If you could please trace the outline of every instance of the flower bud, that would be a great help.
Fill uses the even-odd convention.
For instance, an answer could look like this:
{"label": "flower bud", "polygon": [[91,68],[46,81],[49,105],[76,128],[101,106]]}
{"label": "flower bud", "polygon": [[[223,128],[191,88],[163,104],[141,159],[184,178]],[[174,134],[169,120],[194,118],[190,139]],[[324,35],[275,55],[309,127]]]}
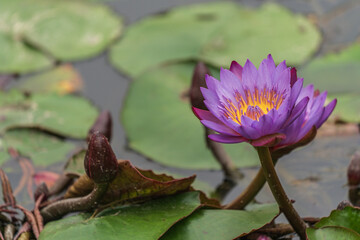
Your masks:
{"label": "flower bud", "polygon": [[349,186],[356,186],[360,184],[360,152],[356,152],[352,157],[347,171],[348,183]]}
{"label": "flower bud", "polygon": [[192,107],[195,107],[200,109],[207,110],[207,108],[204,103],[204,98],[201,92],[200,87],[206,87],[205,76],[211,72],[209,70],[203,62],[198,62],[198,63],[195,68],[193,73],[192,82],[190,90],[190,99]]}
{"label": "flower bud", "polygon": [[117,159],[107,139],[103,134],[99,132],[94,132],[89,141],[88,149],[84,161],[84,165],[86,173],[90,179],[91,179],[96,183],[101,183],[110,182],[116,177],[118,169]]}
{"label": "flower bud", "polygon": [[90,139],[92,134],[98,131],[99,132],[103,134],[108,140],[109,141],[111,141],[112,133],[112,120],[111,115],[109,111],[106,110],[101,112],[95,122],[91,128],[88,133],[87,139],[88,143]]}
{"label": "flower bud", "polygon": [[45,183],[43,182],[39,185],[38,185],[34,193],[34,199],[37,200],[43,193],[44,195],[43,201],[47,200],[47,199],[49,195],[49,191]]}

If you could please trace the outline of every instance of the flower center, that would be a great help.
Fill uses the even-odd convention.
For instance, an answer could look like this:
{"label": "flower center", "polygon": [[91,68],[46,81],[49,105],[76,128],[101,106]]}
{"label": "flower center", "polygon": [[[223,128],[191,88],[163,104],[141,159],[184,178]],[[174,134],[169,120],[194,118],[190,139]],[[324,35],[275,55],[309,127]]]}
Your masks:
{"label": "flower center", "polygon": [[224,104],[224,111],[223,113],[226,118],[231,119],[235,122],[241,125],[241,116],[246,116],[254,120],[258,121],[260,117],[267,113],[271,110],[275,108],[277,110],[281,105],[285,97],[274,89],[270,90],[265,88],[261,91],[255,88],[255,90],[252,94],[249,89],[245,91],[245,96],[243,96],[237,92],[235,93],[235,97],[236,103],[227,98],[227,104]]}

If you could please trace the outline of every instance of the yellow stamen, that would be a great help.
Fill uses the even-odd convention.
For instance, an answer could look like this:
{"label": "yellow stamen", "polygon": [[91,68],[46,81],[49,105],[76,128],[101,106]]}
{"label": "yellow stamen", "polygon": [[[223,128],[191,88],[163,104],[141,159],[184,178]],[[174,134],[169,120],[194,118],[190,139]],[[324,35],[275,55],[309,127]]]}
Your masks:
{"label": "yellow stamen", "polygon": [[224,116],[241,125],[241,116],[244,115],[254,120],[258,121],[260,117],[267,113],[271,110],[275,108],[277,110],[281,105],[284,99],[283,94],[279,94],[276,90],[269,90],[265,88],[260,91],[255,87],[255,91],[252,93],[248,90],[245,91],[245,96],[243,96],[237,92],[235,94],[235,103],[228,99],[227,100],[227,104],[224,104]]}

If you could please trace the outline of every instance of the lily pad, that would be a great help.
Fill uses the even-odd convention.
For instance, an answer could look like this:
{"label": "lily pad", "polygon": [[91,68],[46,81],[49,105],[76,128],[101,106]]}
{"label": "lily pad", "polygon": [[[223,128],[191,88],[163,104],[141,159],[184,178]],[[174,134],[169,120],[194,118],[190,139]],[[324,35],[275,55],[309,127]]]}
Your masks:
{"label": "lily pad", "polygon": [[67,157],[70,152],[76,148],[76,144],[69,142],[64,141],[58,138],[42,132],[32,129],[14,129],[6,132],[4,136],[0,140],[1,151],[0,152],[0,163],[3,163],[10,158],[7,152],[7,148],[11,147],[19,151],[21,155],[29,157],[33,162],[37,166],[47,166],[59,162],[64,161]]}
{"label": "lily pad", "polygon": [[76,239],[105,239],[103,240],[131,239],[152,240],[157,239],[161,236],[174,224],[178,221],[189,215],[200,206],[199,193],[195,192],[188,192],[164,198],[153,200],[140,205],[133,205],[122,207],[118,207],[106,210],[98,217],[90,219],[91,214],[82,214],[70,217],[60,220],[48,223],[40,235],[39,240]]}
{"label": "lily pad", "polygon": [[315,226],[316,228],[320,228],[328,226],[337,226],[342,227],[353,230],[359,234],[360,234],[360,208],[348,207],[347,207],[342,210],[333,210],[329,217],[322,218]]}
{"label": "lily pad", "polygon": [[21,93],[17,91],[10,91],[12,92],[0,94],[0,107],[1,113],[0,130],[3,134],[7,129],[21,127],[37,127],[64,136],[76,138],[86,138],[88,131],[94,122],[99,112],[86,100],[82,98],[70,95],[61,96],[54,94],[36,94],[26,97]]}
{"label": "lily pad", "polygon": [[77,60],[94,56],[102,51],[120,34],[122,26],[122,21],[104,6],[84,2],[72,1],[56,1],[34,0],[27,1],[15,0],[5,0],[1,2],[0,13],[0,54],[2,57],[0,61],[0,72],[7,73],[22,73],[42,69],[51,65],[54,59],[64,61],[70,61]]}
{"label": "lily pad", "polygon": [[178,7],[164,14],[147,18],[129,27],[125,35],[111,50],[111,62],[118,68],[131,76],[137,76],[146,70],[165,63],[192,59],[201,60],[216,66],[228,66],[233,59],[243,63],[248,58],[258,64],[270,52],[277,61],[287,60],[290,65],[300,64],[310,57],[318,47],[321,41],[320,33],[312,23],[302,16],[294,14],[279,5],[268,3],[257,9],[250,9],[238,4],[227,2],[219,2]]}
{"label": "lily pad", "polygon": [[46,72],[30,77],[21,80],[20,84],[17,85],[16,88],[26,92],[37,93],[56,93],[61,95],[66,94],[77,92],[82,89],[83,81],[81,77],[77,71],[70,64],[66,64]]}
{"label": "lily pad", "polygon": [[[184,63],[160,68],[150,72],[148,72],[136,79],[130,87],[123,114],[123,123],[127,133],[130,147],[152,159],[163,164],[176,167],[194,169],[220,169],[220,165],[216,161],[206,146],[204,128],[198,120],[192,113],[186,92],[189,88],[194,64],[190,63]],[[258,164],[258,159],[255,150],[248,144],[224,144],[225,148],[239,167],[254,166]]]}
{"label": "lily pad", "polygon": [[360,234],[348,229],[340,227],[324,227],[326,228],[315,229],[311,228],[307,229],[307,235],[309,240],[359,240],[360,238]]}
{"label": "lily pad", "polygon": [[330,93],[336,94],[343,93],[360,93],[360,70],[359,66],[360,62],[360,43],[356,43],[338,53],[332,53],[313,60],[304,68],[300,70],[299,76],[304,78],[305,84],[314,84],[314,86],[322,91],[326,90]]}
{"label": "lily pad", "polygon": [[185,239],[190,240],[231,240],[245,235],[269,223],[279,214],[279,210],[276,204],[267,204],[251,211],[231,210],[222,210],[200,209],[187,218],[179,222],[166,233],[161,239],[164,240],[168,239],[171,240],[181,240]]}
{"label": "lily pad", "polygon": [[305,68],[301,70],[299,76],[304,77],[305,83],[312,83],[317,89],[329,91],[329,99],[336,97],[338,101],[333,115],[344,121],[351,122],[360,122],[360,100],[359,96],[360,90],[360,44],[356,43],[337,53],[332,53],[316,59],[310,62]]}

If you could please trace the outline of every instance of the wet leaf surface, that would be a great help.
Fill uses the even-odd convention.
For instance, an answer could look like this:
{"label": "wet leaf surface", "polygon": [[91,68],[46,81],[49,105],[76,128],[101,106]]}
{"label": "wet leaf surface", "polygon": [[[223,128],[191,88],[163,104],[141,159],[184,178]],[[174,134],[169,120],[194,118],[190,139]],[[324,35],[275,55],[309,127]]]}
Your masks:
{"label": "wet leaf surface", "polygon": [[[321,40],[319,32],[307,19],[299,15],[294,15],[281,6],[273,4],[264,4],[261,8],[254,10],[232,3],[211,3],[181,7],[172,10],[167,13],[142,20],[128,28],[124,38],[111,49],[111,60],[115,66],[131,76],[137,76],[146,70],[165,63],[193,59],[201,60],[216,66],[223,66],[227,67],[232,60],[237,60],[243,63],[248,58],[257,64],[270,52],[277,61],[287,59],[288,64],[292,65],[301,63],[314,53]],[[146,42],[142,36],[146,35]]]}
{"label": "wet leaf surface", "polygon": [[270,222],[278,215],[279,211],[276,204],[267,204],[250,211],[230,210],[222,210],[200,209],[187,218],[179,222],[166,233],[161,239],[176,240],[180,240],[184,239],[191,240],[216,240],[220,239],[225,240],[231,240],[251,232],[261,227]]}
{"label": "wet leaf surface", "polygon": [[83,86],[83,81],[77,71],[69,64],[63,65],[49,71],[30,77],[21,80],[20,84],[17,85],[16,88],[23,91],[34,93],[48,93],[67,94],[77,92],[81,90]]}
{"label": "wet leaf surface", "polygon": [[29,1],[13,0],[6,0],[1,2],[0,13],[0,55],[3,56],[0,61],[0,72],[7,73],[24,73],[49,67],[55,59],[63,61],[72,61],[94,56],[99,53],[112,41],[121,33],[122,21],[104,6],[74,1],[56,1],[34,0]]}
{"label": "wet leaf surface", "polygon": [[98,114],[97,110],[86,100],[80,97],[69,95],[61,96],[54,94],[35,94],[30,97],[26,97],[21,93],[17,91],[10,91],[12,92],[0,94],[0,108],[1,112],[0,131],[4,133],[7,129],[21,127],[35,127],[49,131],[63,136],[77,138],[86,138],[88,131],[95,120]]}
{"label": "wet leaf surface", "polygon": [[[128,136],[130,147],[152,159],[165,165],[183,168],[202,169],[219,169],[220,165],[216,161],[206,146],[204,129],[201,124],[191,111],[189,100],[186,96],[190,84],[194,63],[172,65],[148,72],[138,78],[131,85],[122,116],[124,126]],[[237,166],[241,167],[258,165],[257,155],[254,149],[248,144],[224,144],[224,147],[233,159]]]}
{"label": "wet leaf surface", "polygon": [[200,206],[199,192],[188,192],[154,200],[138,205],[110,208],[102,212],[98,217],[90,219],[91,214],[82,214],[66,218],[62,220],[52,222],[46,225],[44,230],[41,234],[39,240],[72,239],[104,239],[108,240],[117,239],[137,239],[150,240],[157,239],[162,235],[174,224],[181,219],[189,215]]}

